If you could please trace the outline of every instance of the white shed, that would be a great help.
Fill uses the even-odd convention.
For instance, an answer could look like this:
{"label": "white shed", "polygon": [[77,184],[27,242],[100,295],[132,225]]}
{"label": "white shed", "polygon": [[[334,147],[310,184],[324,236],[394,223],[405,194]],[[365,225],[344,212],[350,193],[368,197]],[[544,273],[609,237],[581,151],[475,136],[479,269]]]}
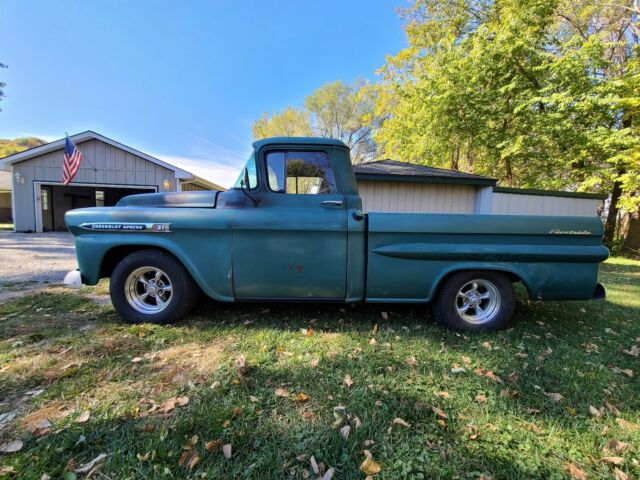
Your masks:
{"label": "white shed", "polygon": [[496,186],[496,180],[492,178],[449,170],[391,160],[382,160],[355,166],[354,170],[363,202],[363,211],[368,212],[443,213],[463,213],[472,214],[598,216],[602,211],[606,195],[577,192],[569,192],[505,188]]}

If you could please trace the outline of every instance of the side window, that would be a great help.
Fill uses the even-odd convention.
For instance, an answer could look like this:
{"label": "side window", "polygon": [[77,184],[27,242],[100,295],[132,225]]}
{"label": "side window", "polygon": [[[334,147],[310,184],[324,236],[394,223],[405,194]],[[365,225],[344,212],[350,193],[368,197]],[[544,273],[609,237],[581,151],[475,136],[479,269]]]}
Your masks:
{"label": "side window", "polygon": [[[253,153],[244,165],[247,170],[249,181],[249,185],[245,185],[244,188],[250,190],[254,189],[258,186],[257,175],[257,171],[255,157]],[[234,188],[241,188],[241,185],[244,180],[244,169],[242,169],[238,178],[234,184]]]}
{"label": "side window", "polygon": [[336,193],[336,187],[333,172],[327,154],[323,152],[301,151],[285,151],[281,152],[268,152],[266,159],[269,188],[276,192],[291,194],[327,194]]}

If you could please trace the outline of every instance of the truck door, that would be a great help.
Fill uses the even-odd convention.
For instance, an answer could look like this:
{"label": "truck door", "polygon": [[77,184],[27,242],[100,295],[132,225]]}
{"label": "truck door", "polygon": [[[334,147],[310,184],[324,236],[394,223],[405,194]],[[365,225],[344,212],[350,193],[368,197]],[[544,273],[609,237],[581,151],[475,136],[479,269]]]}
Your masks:
{"label": "truck door", "polygon": [[346,289],[347,237],[347,214],[344,196],[339,192],[339,183],[334,174],[336,170],[331,164],[331,156],[325,151],[301,148],[291,149],[275,149],[260,153],[257,164],[261,184],[254,195],[259,199],[259,206],[239,210],[234,223],[233,242],[233,280],[235,297],[239,299],[345,299]]}

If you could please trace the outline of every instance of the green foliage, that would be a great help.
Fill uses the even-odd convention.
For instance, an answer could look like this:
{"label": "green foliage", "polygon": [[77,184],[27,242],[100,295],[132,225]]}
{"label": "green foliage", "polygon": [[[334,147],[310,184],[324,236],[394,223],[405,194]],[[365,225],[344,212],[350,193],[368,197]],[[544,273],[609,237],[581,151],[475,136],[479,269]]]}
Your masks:
{"label": "green foliage", "polygon": [[375,113],[386,120],[374,137],[387,155],[394,158],[493,176],[508,185],[551,189],[592,190],[610,192],[616,182],[623,186],[619,204],[633,210],[638,208],[640,128],[637,119],[640,103],[636,22],[630,2],[622,0],[601,6],[590,1],[528,0],[507,0],[499,2],[468,0],[445,2],[438,0],[418,0],[404,15],[409,46],[387,62],[382,71],[383,81],[377,88]]}
{"label": "green foliage", "polygon": [[286,107],[282,112],[270,114],[265,112],[259,120],[255,121],[252,127],[253,136],[256,140],[269,137],[285,136],[298,137],[311,136],[312,131],[308,112],[291,107]]}
{"label": "green foliage", "polygon": [[38,138],[32,137],[27,137],[23,138],[17,138],[12,140],[8,139],[0,139],[0,159],[10,155],[32,148],[39,146],[47,142]]}
{"label": "green foliage", "polygon": [[375,124],[373,120],[374,101],[369,92],[370,86],[361,82],[350,85],[337,81],[323,85],[305,99],[305,109],[288,107],[280,113],[270,114],[266,113],[252,125],[254,140],[272,136],[317,136],[340,139],[352,149],[352,161],[357,164],[371,159],[375,156],[376,148],[371,135]]}

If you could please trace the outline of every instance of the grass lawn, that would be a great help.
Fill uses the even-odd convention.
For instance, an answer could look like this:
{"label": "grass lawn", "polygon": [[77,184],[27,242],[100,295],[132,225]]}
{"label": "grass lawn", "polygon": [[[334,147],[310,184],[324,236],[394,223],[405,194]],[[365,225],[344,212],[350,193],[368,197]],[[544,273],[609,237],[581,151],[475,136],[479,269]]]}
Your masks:
{"label": "grass lawn", "polygon": [[[640,262],[613,258],[602,267],[601,280],[608,289],[608,302],[531,303],[521,296],[512,328],[495,334],[457,334],[434,324],[424,307],[375,306],[219,305],[206,301],[187,321],[170,327],[123,325],[109,305],[100,305],[86,296],[104,293],[105,285],[76,292],[56,291],[18,299],[0,306],[0,413],[15,413],[15,418],[0,422],[0,445],[19,439],[24,443],[20,451],[0,455],[0,470],[6,469],[8,478],[74,477],[71,472],[101,454],[107,455],[92,478],[254,478],[258,479],[315,478],[311,457],[324,469],[335,468],[333,478],[366,478],[363,465],[376,479],[417,478],[640,478],[640,364],[640,310]],[[246,358],[247,372],[240,375],[235,364],[241,354]]]}

